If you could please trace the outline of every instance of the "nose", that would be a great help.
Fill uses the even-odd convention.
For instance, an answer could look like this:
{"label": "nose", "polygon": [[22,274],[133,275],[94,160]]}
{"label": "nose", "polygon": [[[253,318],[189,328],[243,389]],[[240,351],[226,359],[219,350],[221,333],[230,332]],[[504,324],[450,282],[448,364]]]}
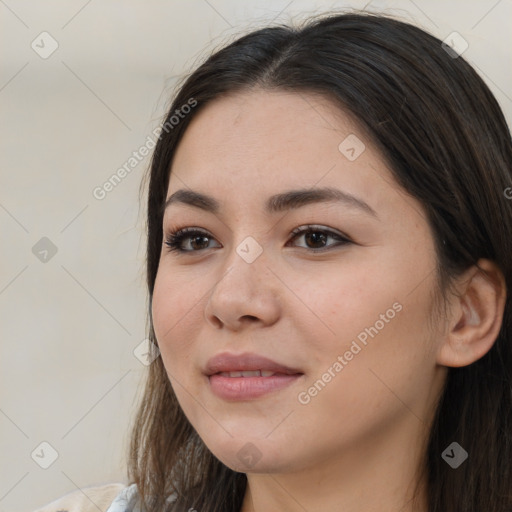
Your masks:
{"label": "nose", "polygon": [[255,260],[249,263],[234,250],[233,255],[222,269],[220,276],[210,293],[204,312],[206,320],[217,329],[226,328],[235,331],[239,331],[252,325],[269,326],[276,323],[281,313],[282,282],[278,279],[276,270],[263,251]]}

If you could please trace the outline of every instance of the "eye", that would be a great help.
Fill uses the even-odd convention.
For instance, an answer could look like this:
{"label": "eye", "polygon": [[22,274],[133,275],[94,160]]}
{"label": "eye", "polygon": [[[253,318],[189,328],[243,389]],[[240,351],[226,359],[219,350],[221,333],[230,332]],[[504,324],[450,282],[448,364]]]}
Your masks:
{"label": "eye", "polygon": [[[294,240],[304,237],[305,244],[312,244],[314,247],[306,246],[306,248],[310,248],[313,252],[319,252],[331,249],[329,248],[344,245],[351,243],[349,238],[324,227],[311,225],[300,227],[292,231],[292,235],[296,235],[291,239]],[[328,245],[324,245],[329,238],[335,239],[337,243]]]}
{"label": "eye", "polygon": [[[296,228],[292,233],[292,240],[304,237],[306,244],[306,249],[311,249],[312,252],[319,252],[327,250],[331,247],[345,245],[352,242],[347,237],[324,227],[311,225]],[[175,251],[178,253],[187,253],[198,252],[208,248],[208,242],[214,238],[207,232],[196,228],[183,228],[169,233],[166,237],[164,244],[168,246],[169,251]],[[329,238],[336,240],[337,243],[325,245]],[[186,241],[187,249],[183,246]]]}
{"label": "eye", "polygon": [[[204,247],[205,243],[212,237],[205,231],[200,230],[196,228],[185,228],[169,233],[166,238],[165,243],[169,248],[169,251],[175,251],[179,253],[194,252],[208,247]],[[185,239],[188,243],[189,247],[193,247],[191,248],[185,249],[181,246]]]}

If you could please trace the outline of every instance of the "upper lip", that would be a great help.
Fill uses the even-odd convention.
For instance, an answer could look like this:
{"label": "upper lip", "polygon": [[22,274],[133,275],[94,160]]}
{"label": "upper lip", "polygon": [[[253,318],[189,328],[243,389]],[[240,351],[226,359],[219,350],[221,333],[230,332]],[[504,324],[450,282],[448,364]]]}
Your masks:
{"label": "upper lip", "polygon": [[209,359],[203,372],[209,376],[222,372],[241,371],[250,371],[261,370],[272,371],[276,373],[289,374],[295,374],[302,373],[300,370],[284,365],[263,356],[253,353],[236,354],[224,352],[220,353]]}

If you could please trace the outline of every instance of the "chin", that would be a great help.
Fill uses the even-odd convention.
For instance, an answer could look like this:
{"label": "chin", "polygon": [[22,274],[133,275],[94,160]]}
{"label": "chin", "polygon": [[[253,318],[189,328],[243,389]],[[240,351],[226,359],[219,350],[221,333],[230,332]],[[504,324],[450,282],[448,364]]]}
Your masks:
{"label": "chin", "polygon": [[223,443],[205,443],[214,456],[233,471],[247,473],[278,473],[294,467],[294,462],[285,458],[286,452],[290,453],[291,449],[281,443],[277,444],[261,437],[257,438],[248,436],[239,436],[231,438]]}

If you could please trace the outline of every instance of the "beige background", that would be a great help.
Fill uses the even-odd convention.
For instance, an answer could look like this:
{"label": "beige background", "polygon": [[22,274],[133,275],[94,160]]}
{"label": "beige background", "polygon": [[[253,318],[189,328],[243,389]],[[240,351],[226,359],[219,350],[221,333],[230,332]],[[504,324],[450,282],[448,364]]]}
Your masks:
{"label": "beige background", "polygon": [[[443,39],[456,30],[470,43],[464,56],[475,65],[495,94],[510,121],[512,117],[511,34],[512,4],[511,0],[447,1],[414,0],[362,2],[193,0],[183,1],[27,1],[1,0],[0,5],[0,46],[3,50],[0,77],[1,126],[0,137],[0,222],[2,237],[0,256],[0,456],[0,512],[19,512],[31,510],[73,489],[110,482],[125,482],[125,449],[136,396],[146,368],[132,353],[145,337],[146,295],[144,285],[144,203],[139,204],[138,188],[149,158],[142,161],[101,201],[93,197],[93,189],[103,184],[143,144],[160,119],[178,76],[191,69],[200,57],[238,33],[273,20],[285,22],[334,7],[385,9],[417,24]],[[31,42],[50,50],[51,40],[38,37],[45,30],[60,46],[45,60],[32,49]],[[46,236],[57,249],[56,255],[42,253],[46,247],[33,246]],[[59,456],[47,470],[37,465],[51,462],[52,450],[41,442],[49,443]]]}

